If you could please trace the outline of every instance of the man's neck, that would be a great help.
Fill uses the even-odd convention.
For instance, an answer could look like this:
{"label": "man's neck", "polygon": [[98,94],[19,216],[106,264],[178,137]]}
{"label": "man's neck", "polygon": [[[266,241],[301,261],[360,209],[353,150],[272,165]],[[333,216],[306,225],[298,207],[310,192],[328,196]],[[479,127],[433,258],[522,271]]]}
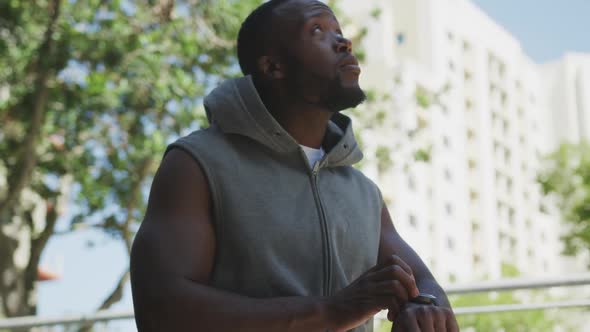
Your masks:
{"label": "man's neck", "polygon": [[315,105],[304,102],[293,101],[288,98],[279,98],[275,99],[268,99],[264,100],[265,105],[271,114],[280,125],[296,140],[298,144],[313,148],[320,148],[325,136],[328,124],[333,114],[333,112]]}
{"label": "man's neck", "polygon": [[283,128],[301,145],[317,149],[321,147],[332,113],[328,111],[306,107],[284,107],[279,111],[275,110],[271,111],[272,115]]}

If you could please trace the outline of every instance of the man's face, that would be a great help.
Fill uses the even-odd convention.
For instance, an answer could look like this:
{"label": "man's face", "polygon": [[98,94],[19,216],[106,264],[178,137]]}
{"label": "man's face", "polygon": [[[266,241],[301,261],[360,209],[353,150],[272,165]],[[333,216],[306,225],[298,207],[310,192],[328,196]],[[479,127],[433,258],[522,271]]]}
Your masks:
{"label": "man's face", "polygon": [[285,79],[289,88],[295,93],[301,95],[306,101],[320,105],[334,111],[338,111],[356,106],[365,100],[365,95],[358,83],[360,71],[356,57],[352,54],[351,44],[349,40],[343,37],[338,21],[329,7],[322,3],[314,0],[293,0],[280,7],[275,18],[281,34],[279,38],[283,46],[281,57],[287,66]]}

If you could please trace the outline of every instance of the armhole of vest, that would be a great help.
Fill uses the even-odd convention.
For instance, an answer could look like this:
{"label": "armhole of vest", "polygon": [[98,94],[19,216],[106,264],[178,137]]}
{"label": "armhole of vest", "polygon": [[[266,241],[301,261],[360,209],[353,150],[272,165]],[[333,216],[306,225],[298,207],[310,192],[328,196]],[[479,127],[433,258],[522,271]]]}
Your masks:
{"label": "armhole of vest", "polygon": [[169,145],[166,150],[164,154],[165,155],[170,151],[175,148],[179,149],[189,154],[194,161],[198,164],[203,172],[208,184],[210,195],[212,201],[213,207],[213,223],[216,234],[216,237],[219,237],[219,233],[221,229],[218,224],[221,219],[220,208],[221,202],[218,198],[218,189],[217,191],[215,180],[209,168],[206,164],[204,160],[195,149],[191,148],[191,146],[181,138],[177,141]]}
{"label": "armhole of vest", "polygon": [[378,185],[376,184],[374,184],[375,188],[376,188],[377,194],[379,198],[380,209],[379,213],[381,214],[383,210],[385,207],[385,202],[381,191]]}

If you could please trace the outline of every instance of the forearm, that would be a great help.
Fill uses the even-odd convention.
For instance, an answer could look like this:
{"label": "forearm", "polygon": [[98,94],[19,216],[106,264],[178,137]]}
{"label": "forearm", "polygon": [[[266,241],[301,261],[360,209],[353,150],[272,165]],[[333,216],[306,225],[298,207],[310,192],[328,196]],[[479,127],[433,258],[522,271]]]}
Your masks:
{"label": "forearm", "polygon": [[173,331],[286,331],[296,332],[311,331],[324,332],[331,327],[325,313],[325,301],[319,297],[293,297],[260,299],[250,298],[216,289],[187,280],[179,280],[173,285],[169,285],[165,291],[156,296],[150,296],[144,297],[144,306],[136,305],[136,312],[139,307],[144,309],[136,313],[139,331],[143,332],[168,330]]}
{"label": "forearm", "polygon": [[450,303],[446,294],[440,285],[436,281],[434,278],[425,277],[418,280],[416,280],[417,286],[421,293],[427,293],[433,295],[437,298],[437,303],[439,306],[446,307],[452,310]]}

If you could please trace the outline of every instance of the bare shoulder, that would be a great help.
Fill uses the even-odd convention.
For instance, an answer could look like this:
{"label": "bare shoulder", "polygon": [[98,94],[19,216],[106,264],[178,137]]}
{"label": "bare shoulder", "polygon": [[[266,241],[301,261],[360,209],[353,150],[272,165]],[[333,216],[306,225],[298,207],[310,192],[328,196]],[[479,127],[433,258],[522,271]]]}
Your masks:
{"label": "bare shoulder", "polygon": [[201,167],[196,160],[191,157],[187,152],[179,148],[174,148],[169,151],[163,159],[159,169],[154,178],[151,190],[146,213],[146,220],[150,220],[153,217],[164,215],[168,216],[179,215],[192,215],[196,217],[209,213],[211,202],[207,180]]}
{"label": "bare shoulder", "polygon": [[131,255],[132,283],[138,288],[140,284],[150,283],[155,280],[160,280],[176,276],[202,282],[208,281],[214,257],[215,239],[211,215],[211,201],[206,178],[198,163],[186,152],[175,147],[166,154],[153,181],[145,217],[135,238]]}

